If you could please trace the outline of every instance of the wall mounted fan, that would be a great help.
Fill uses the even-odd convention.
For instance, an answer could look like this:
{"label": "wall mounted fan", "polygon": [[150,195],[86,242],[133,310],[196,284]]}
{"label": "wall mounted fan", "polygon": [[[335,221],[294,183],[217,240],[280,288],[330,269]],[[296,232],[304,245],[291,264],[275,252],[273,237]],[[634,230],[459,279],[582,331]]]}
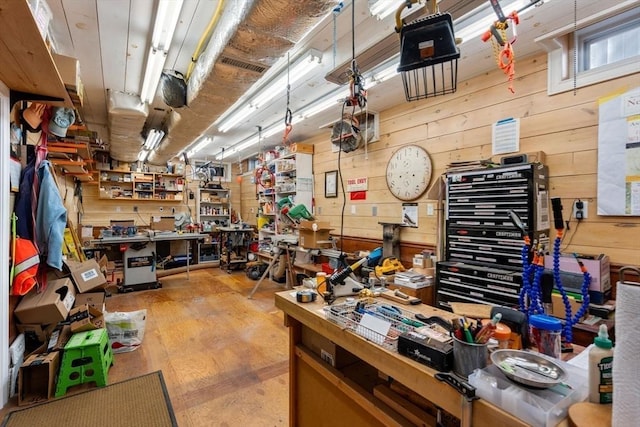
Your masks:
{"label": "wall mounted fan", "polygon": [[354,151],[362,144],[362,137],[358,119],[351,115],[344,115],[342,119],[333,125],[331,138],[332,144],[339,149],[347,153]]}

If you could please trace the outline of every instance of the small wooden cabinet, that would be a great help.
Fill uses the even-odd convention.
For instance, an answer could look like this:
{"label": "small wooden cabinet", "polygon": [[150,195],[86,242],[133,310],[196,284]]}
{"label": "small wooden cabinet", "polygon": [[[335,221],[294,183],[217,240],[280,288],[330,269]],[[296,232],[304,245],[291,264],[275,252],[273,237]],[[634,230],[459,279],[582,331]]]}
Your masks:
{"label": "small wooden cabinet", "polygon": [[105,170],[99,170],[99,197],[103,199],[135,200],[170,201],[182,201],[184,190],[184,176],[174,174]]}
{"label": "small wooden cabinet", "polygon": [[197,207],[197,222],[200,223],[204,232],[214,231],[219,227],[229,227],[231,219],[230,193],[229,189],[198,188]]}

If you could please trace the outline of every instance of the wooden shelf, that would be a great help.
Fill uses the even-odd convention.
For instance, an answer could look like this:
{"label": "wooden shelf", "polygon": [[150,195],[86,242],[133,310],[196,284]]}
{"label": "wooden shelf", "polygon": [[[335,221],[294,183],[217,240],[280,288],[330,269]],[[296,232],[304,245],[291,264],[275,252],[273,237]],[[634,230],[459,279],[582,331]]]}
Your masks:
{"label": "wooden shelf", "polygon": [[[158,188],[159,183],[166,179],[181,180],[185,178],[181,175],[158,173],[147,173],[127,171],[103,170],[99,170],[100,199],[145,201],[164,202],[180,202],[184,200],[183,198],[160,197],[168,195],[173,196],[179,196],[185,190],[180,190],[176,188]],[[126,192],[131,194],[131,196],[127,195],[112,196],[116,190],[117,194]],[[138,197],[141,195],[149,195],[149,197]],[[144,188],[138,188],[142,184]],[[118,180],[113,180],[114,176]]]}
{"label": "wooden shelf", "polygon": [[3,1],[0,10],[0,26],[4,34],[11,35],[11,43],[0,43],[0,81],[4,82],[11,91],[30,94],[29,99],[54,105],[72,107],[72,102],[58,71],[51,54],[40,33],[27,1]]}

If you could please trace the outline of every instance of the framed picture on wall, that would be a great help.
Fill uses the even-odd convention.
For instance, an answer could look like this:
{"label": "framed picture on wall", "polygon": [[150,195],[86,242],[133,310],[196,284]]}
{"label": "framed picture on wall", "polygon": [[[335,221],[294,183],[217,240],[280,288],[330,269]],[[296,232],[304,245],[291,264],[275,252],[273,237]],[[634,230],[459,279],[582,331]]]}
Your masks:
{"label": "framed picture on wall", "polygon": [[337,190],[338,170],[331,171],[325,172],[325,198],[333,198],[337,197]]}

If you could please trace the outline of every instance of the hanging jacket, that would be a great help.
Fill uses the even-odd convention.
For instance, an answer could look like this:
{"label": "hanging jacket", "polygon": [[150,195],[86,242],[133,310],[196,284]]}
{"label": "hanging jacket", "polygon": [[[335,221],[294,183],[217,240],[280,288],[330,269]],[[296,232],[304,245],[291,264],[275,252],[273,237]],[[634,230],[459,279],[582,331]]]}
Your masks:
{"label": "hanging jacket", "polygon": [[39,182],[39,188],[36,218],[36,238],[41,254],[46,254],[46,264],[59,270],[62,270],[62,247],[64,239],[64,232],[67,220],[67,213],[54,178],[50,169],[50,162],[44,159],[41,163],[37,171],[37,178]]}
{"label": "hanging jacket", "polygon": [[35,220],[35,216],[32,210],[32,193],[35,170],[35,160],[31,160],[26,166],[21,173],[19,188],[19,191],[16,197],[14,211],[17,216],[17,235],[23,238],[33,240],[33,231]]}

